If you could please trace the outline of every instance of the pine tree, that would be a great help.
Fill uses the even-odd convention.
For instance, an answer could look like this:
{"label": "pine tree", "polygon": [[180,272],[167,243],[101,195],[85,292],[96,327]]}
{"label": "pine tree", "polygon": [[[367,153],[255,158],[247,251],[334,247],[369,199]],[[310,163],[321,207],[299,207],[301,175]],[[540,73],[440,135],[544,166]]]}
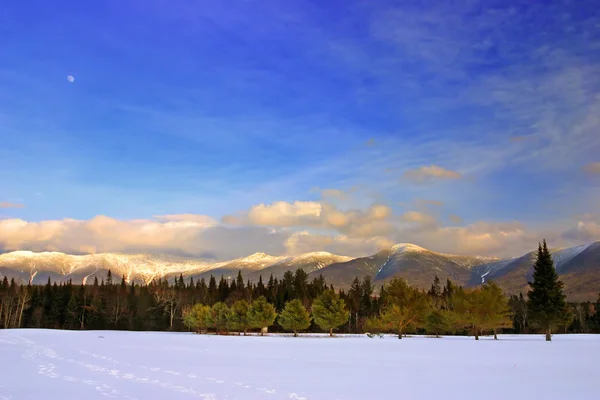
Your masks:
{"label": "pine tree", "polygon": [[546,241],[544,239],[543,244],[539,244],[537,258],[534,267],[533,278],[533,282],[529,282],[531,289],[528,294],[528,300],[527,304],[530,321],[536,325],[545,332],[546,341],[551,341],[551,337],[552,331],[564,321],[567,309],[566,308],[565,296],[563,293],[563,283],[558,279],[558,275],[555,269],[552,257],[547,247]]}
{"label": "pine tree", "polygon": [[207,322],[208,316],[211,311],[211,307],[209,306],[198,303],[193,306],[189,311],[185,312],[183,317],[184,325],[189,328],[197,332],[201,332],[207,328]]}
{"label": "pine tree", "polygon": [[394,278],[384,288],[382,297],[387,304],[381,316],[381,322],[390,329],[392,329],[398,333],[398,338],[402,339],[403,332],[410,327],[415,327],[420,324],[428,313],[429,306],[427,294],[414,287],[409,286],[405,280],[401,278]]}
{"label": "pine tree", "polygon": [[312,312],[315,323],[323,329],[329,331],[330,336],[333,336],[333,330],[347,322],[349,318],[349,313],[346,309],[344,300],[336,293],[328,290],[323,292],[320,296],[315,299],[312,306]]}
{"label": "pine tree", "polygon": [[242,332],[246,335],[250,325],[248,318],[248,313],[249,307],[248,303],[244,300],[237,300],[232,306],[229,311],[228,320],[228,329],[233,331]]}
{"label": "pine tree", "polygon": [[438,309],[434,308],[425,318],[425,328],[428,334],[433,334],[437,338],[439,338],[441,334],[447,331],[449,318],[448,311]]}
{"label": "pine tree", "polygon": [[206,316],[205,321],[208,327],[211,327],[215,329],[217,334],[219,334],[227,329],[228,320],[229,312],[229,307],[225,303],[221,302],[216,302],[212,307],[210,311]]}
{"label": "pine tree", "polygon": [[276,298],[277,292],[277,284],[272,274],[271,273],[266,289],[266,298],[269,303],[274,303]]}
{"label": "pine tree", "polygon": [[498,340],[497,333],[499,329],[512,327],[511,311],[508,299],[504,294],[499,286],[492,282],[489,281],[484,284],[482,293],[484,300],[486,315],[482,324],[484,329],[493,331],[494,339]]}
{"label": "pine tree", "polygon": [[210,277],[208,286],[207,291],[207,303],[208,305],[212,305],[218,301],[219,292],[217,286],[215,277],[212,274]]}
{"label": "pine tree", "polygon": [[358,334],[358,328],[359,312],[361,308],[362,290],[361,283],[358,277],[355,277],[348,292],[348,297],[349,307],[352,314],[352,322],[354,322],[355,330]]}
{"label": "pine tree", "polygon": [[430,298],[433,307],[437,309],[441,308],[442,304],[442,291],[440,283],[440,281],[437,275],[434,276],[434,281],[428,293],[428,295]]}
{"label": "pine tree", "polygon": [[72,293],[67,306],[67,322],[70,329],[74,329],[81,326],[80,319],[82,306],[78,294]]}
{"label": "pine tree", "polygon": [[268,303],[264,296],[260,296],[259,298],[253,301],[248,310],[248,322],[250,328],[257,328],[261,329],[261,336],[267,332],[269,326],[273,325],[273,323],[277,315],[275,308],[272,304]]}
{"label": "pine tree", "polygon": [[286,330],[294,332],[294,337],[298,337],[298,331],[308,329],[311,323],[311,316],[299,299],[295,299],[286,303],[283,310],[280,315],[278,321],[279,325],[283,327]]}
{"label": "pine tree", "polygon": [[241,271],[241,269],[238,273],[236,280],[236,287],[238,291],[243,292],[245,291],[245,287],[244,282]]}

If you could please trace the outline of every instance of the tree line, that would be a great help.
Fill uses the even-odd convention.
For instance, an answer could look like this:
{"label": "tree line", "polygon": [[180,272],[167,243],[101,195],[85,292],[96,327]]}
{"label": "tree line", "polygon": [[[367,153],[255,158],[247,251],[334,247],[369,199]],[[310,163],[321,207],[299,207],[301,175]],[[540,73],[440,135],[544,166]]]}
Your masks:
{"label": "tree line", "polygon": [[245,281],[240,271],[235,279],[215,278],[185,281],[181,274],[174,282],[158,279],[146,285],[127,283],[124,277],[115,282],[109,270],[105,279],[95,278],[92,285],[76,285],[71,282],[54,283],[49,279],[46,285],[18,285],[4,277],[0,284],[0,328],[40,328],[96,330],[101,329],[155,331],[185,331],[246,334],[251,331],[298,332],[382,333],[395,333],[399,338],[412,333],[435,335],[468,334],[478,339],[483,333],[496,336],[498,332],[515,333],[545,333],[548,340],[553,332],[600,333],[600,295],[597,302],[567,303],[545,242],[539,246],[530,292],[508,298],[496,284],[488,282],[478,288],[462,288],[447,280],[444,286],[436,276],[428,291],[411,286],[401,278],[394,278],[376,290],[369,277],[355,278],[349,290],[337,290],[321,276],[309,280],[307,273],[301,269],[286,272],[280,280],[271,276],[265,285],[261,276],[256,283]]}

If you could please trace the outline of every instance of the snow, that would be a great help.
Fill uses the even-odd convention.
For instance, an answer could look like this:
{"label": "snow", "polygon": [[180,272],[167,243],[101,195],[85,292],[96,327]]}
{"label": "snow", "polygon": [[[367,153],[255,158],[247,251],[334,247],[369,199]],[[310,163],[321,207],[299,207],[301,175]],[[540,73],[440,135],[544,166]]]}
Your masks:
{"label": "snow", "polygon": [[409,243],[398,243],[391,248],[391,251],[395,253],[406,252],[428,252],[430,251],[426,249],[417,245],[416,245]]}
{"label": "snow", "polygon": [[139,332],[24,330],[1,330],[0,335],[0,399],[6,400],[47,398],[66,399],[197,399],[369,399],[387,398],[428,399],[434,398],[455,399],[594,399],[600,389],[600,382],[594,375],[600,350],[600,335],[555,335],[549,344],[541,335],[506,335],[495,341],[487,337],[478,341],[465,337],[447,337],[440,339],[416,337],[399,340],[389,335],[382,339],[348,335],[331,338],[310,336],[295,338],[284,336],[251,337]]}
{"label": "snow", "polygon": [[592,245],[590,243],[582,245],[563,249],[551,253],[556,266],[556,270],[560,270],[562,266],[584,251]]}
{"label": "snow", "polygon": [[[127,282],[134,280],[140,280],[146,284],[157,278],[177,276],[181,273],[185,276],[202,273],[221,268],[241,269],[247,271],[255,271],[281,264],[288,264],[293,265],[305,263],[309,261],[317,261],[319,268],[335,263],[350,261],[351,257],[335,255],[327,252],[315,252],[302,254],[294,256],[273,256],[263,253],[255,253],[246,257],[233,260],[216,262],[197,259],[184,259],[158,255],[142,254],[103,253],[84,255],[72,255],[56,252],[46,252],[36,253],[28,251],[16,251],[8,253],[0,254],[0,266],[16,269],[21,269],[25,265],[30,276],[30,282],[38,271],[54,272],[63,276],[67,279],[72,274],[85,268],[90,268],[96,271],[111,269],[114,276],[120,277],[124,275]],[[84,276],[83,283],[88,280]]]}
{"label": "snow", "polygon": [[489,271],[485,272],[485,273],[481,275],[481,283],[484,284],[485,282],[485,277],[491,272]]}
{"label": "snow", "polygon": [[486,276],[491,273],[494,274],[499,271],[506,267],[513,262],[517,260],[517,258],[512,258],[496,261],[489,263],[480,265],[475,267],[475,271],[479,274],[482,280],[483,284]]}

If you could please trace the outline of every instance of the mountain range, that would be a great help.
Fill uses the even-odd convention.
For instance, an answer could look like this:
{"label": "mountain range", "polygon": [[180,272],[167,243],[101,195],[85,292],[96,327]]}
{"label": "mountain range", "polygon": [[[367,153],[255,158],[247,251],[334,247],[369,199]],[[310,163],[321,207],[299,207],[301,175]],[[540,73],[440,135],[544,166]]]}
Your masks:
{"label": "mountain range", "polygon": [[[323,252],[314,252],[291,256],[276,256],[260,253],[237,259],[218,262],[161,255],[104,253],[88,255],[73,255],[56,252],[43,252],[17,251],[0,254],[0,277],[13,278],[20,283],[44,284],[49,278],[58,282],[71,281],[85,284],[93,281],[94,277],[105,278],[109,268],[115,278],[123,276],[129,282],[147,283],[158,278],[173,279],[181,274],[186,278],[207,279],[211,276],[233,278],[241,271],[245,279],[257,281],[261,275],[265,281],[272,275],[281,278],[285,272],[302,268],[312,277],[321,275],[336,287],[348,289],[354,277],[370,276],[377,286],[394,277],[403,277],[411,284],[424,288],[429,288],[436,274],[443,283],[447,278],[457,285],[476,286],[486,281],[495,281],[509,294],[526,293],[531,278],[536,251],[517,257],[504,259],[476,256],[466,256],[438,253],[413,244],[402,243],[367,257],[354,258]],[[570,301],[595,301],[600,291],[600,241],[579,246],[559,249],[551,249],[557,271],[565,285],[565,291]]]}

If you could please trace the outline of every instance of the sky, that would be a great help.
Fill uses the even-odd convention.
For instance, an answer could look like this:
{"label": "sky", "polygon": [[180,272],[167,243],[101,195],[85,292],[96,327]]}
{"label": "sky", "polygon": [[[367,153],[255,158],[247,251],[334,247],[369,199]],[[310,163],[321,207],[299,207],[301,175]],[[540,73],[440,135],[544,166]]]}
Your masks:
{"label": "sky", "polygon": [[228,259],[262,251],[274,255],[321,251],[360,257],[405,241],[446,253],[512,256],[534,249],[543,237],[555,248],[600,240],[600,10],[592,0],[548,2],[514,1],[399,2],[385,1],[176,1],[107,0],[102,2],[11,0],[0,5],[0,251],[24,250],[81,253],[108,252],[162,252],[212,259]]}

